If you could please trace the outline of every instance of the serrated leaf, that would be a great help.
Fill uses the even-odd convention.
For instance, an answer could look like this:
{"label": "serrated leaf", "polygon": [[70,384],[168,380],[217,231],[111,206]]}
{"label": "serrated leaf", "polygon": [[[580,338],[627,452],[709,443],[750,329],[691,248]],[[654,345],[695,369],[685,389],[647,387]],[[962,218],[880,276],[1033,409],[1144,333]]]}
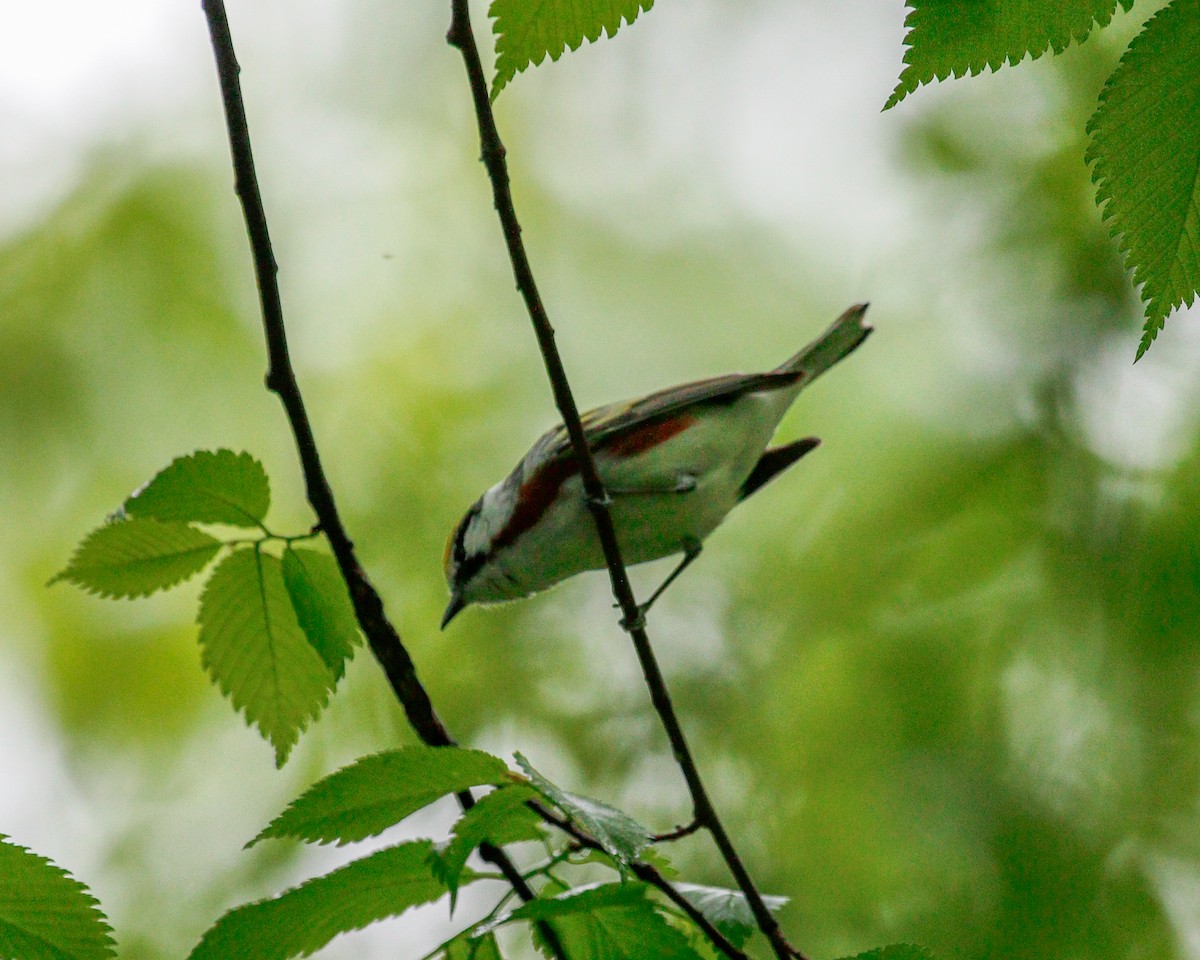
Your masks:
{"label": "serrated leaf", "polygon": [[1131,43],[1101,94],[1099,107],[1086,127],[1092,138],[1086,159],[1094,164],[1092,175],[1098,189],[1097,198],[1134,276],[1146,307],[1146,322],[1136,358],[1143,356],[1174,307],[1192,304],[1200,287],[1200,0],[1177,0],[1157,13]]}
{"label": "serrated leaf", "polygon": [[84,539],[65,569],[49,582],[67,581],[104,597],[133,598],[171,587],[191,577],[209,563],[223,545],[211,536],[186,524],[151,520],[124,520],[109,523],[95,530]]}
{"label": "serrated leaf", "polygon": [[[960,0],[907,0],[905,67],[884,109],[889,109],[922,84],[938,79],[978,74],[986,68],[997,70],[1006,63],[1015,64],[1027,55],[1038,58],[1049,49],[1059,53],[1071,42],[1084,40],[1094,25],[1105,26],[1114,14],[1119,0],[1011,0],[987,0],[965,3]],[[1120,0],[1127,11],[1134,0]]]}
{"label": "serrated leaf", "polygon": [[[744,894],[738,890],[685,883],[676,883],[674,887],[736,946],[741,947],[757,928],[757,922]],[[763,902],[772,913],[776,912],[786,905],[788,898],[781,896],[763,896]]]}
{"label": "serrated leaf", "polygon": [[6,836],[0,834],[0,956],[8,960],[98,960],[115,956],[111,931],[97,903],[85,886],[47,859],[11,842]]}
{"label": "serrated leaf", "polygon": [[216,567],[202,594],[199,615],[202,662],[219,687],[274,746],[277,764],[281,767],[303,728],[319,714],[335,684],[335,677],[310,644],[299,625],[283,582],[280,559],[258,550],[249,548],[234,551]]}
{"label": "serrated leaf", "polygon": [[338,681],[343,676],[346,662],[352,655],[360,636],[352,603],[335,560],[327,554],[288,546],[282,556],[282,573],[297,619],[309,642],[331,670]]}
{"label": "serrated leaf", "polygon": [[499,846],[511,843],[540,839],[542,835],[542,821],[527,803],[537,795],[532,788],[515,783],[498,788],[480,799],[460,817],[453,827],[452,838],[442,851],[434,872],[445,882],[451,893],[451,912],[455,905],[459,878],[469,856],[481,843],[487,842]]}
{"label": "serrated leaf", "polygon": [[124,502],[123,509],[128,516],[170,521],[218,523],[242,527],[257,527],[265,519],[270,503],[269,482],[263,466],[249,454],[220,449],[216,451],[199,451],[176,459]]}
{"label": "serrated leaf", "polygon": [[548,780],[532,767],[522,754],[517,753],[514,758],[528,776],[534,788],[559,809],[562,813],[599,843],[603,849],[621,864],[628,865],[649,843],[649,832],[629,815],[605,803],[566,791]]}
{"label": "serrated leaf", "polygon": [[[550,922],[570,957],[590,960],[698,960],[698,955],[681,932],[666,922],[646,896],[646,886],[636,883],[613,883],[571,890],[552,898],[538,898],[523,905],[509,914],[506,920],[540,920]],[[535,930],[535,942],[545,950]]]}
{"label": "serrated leaf", "polygon": [[475,936],[472,931],[466,931],[443,944],[436,955],[441,960],[503,960],[495,936],[490,933],[480,936]]}
{"label": "serrated leaf", "polygon": [[874,949],[844,960],[934,960],[933,955],[923,948],[910,944],[898,944]]}
{"label": "serrated leaf", "polygon": [[512,911],[504,918],[506,923],[515,920],[550,920],[577,913],[586,913],[598,910],[630,907],[652,909],[652,905],[647,896],[649,888],[646,884],[634,881],[622,881],[584,886],[568,889],[552,897],[539,897],[521,905]]}
{"label": "serrated leaf", "polygon": [[662,877],[668,880],[673,880],[679,876],[679,871],[665,854],[662,847],[649,846],[639,854],[639,861],[655,868]]}
{"label": "serrated leaf", "polygon": [[452,747],[412,746],[365,757],[314,784],[256,837],[251,843],[267,838],[291,838],[320,843],[335,842],[340,845],[374,836],[442,796],[475,786],[504,783],[509,777],[505,761],[481,751]]}
{"label": "serrated leaf", "polygon": [[429,841],[418,841],[387,848],[270,898],[238,907],[225,914],[206,932],[188,960],[279,960],[311,954],[342,933],[362,928],[374,922],[397,915],[414,906],[430,902],[445,894],[445,888],[432,874],[428,863],[434,851]]}
{"label": "serrated leaf", "polygon": [[539,65],[548,54],[551,60],[557,60],[566,49],[575,50],[586,40],[596,42],[602,34],[613,37],[623,23],[632,24],[642,12],[651,9],[654,0],[492,0],[488,15],[494,20],[493,31],[496,36],[496,63],[491,95],[493,101],[512,78],[530,65]]}

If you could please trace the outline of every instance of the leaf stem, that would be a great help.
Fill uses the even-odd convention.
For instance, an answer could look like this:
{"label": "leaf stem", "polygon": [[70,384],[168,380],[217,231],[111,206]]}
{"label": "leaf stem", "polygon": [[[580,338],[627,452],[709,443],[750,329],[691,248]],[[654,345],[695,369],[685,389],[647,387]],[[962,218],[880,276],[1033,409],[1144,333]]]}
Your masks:
{"label": "leaf stem", "polygon": [[587,501],[594,520],[624,629],[631,637],[651,697],[692,798],[695,820],[708,830],[749,905],[757,923],[779,960],[804,957],[788,941],[764,902],[712,804],[689,747],[644,626],[644,620],[634,596],[620,552],[609,507],[611,502],[601,482],[555,340],[555,334],[534,280],[512,198],[505,148],[499,135],[470,20],[468,0],[451,0],[451,21],[446,41],[460,52],[466,69],[480,137],[481,159],[487,171],[517,287],[523,299],[539,345],[556,404],[570,439]]}
{"label": "leaf stem", "polygon": [[651,836],[651,842],[656,844],[675,841],[686,837],[696,832],[704,826],[698,819],[694,819],[689,823],[682,826],[678,826],[670,831]]}
{"label": "leaf stem", "polygon": [[240,537],[223,541],[225,546],[235,546],[251,544],[264,544],[272,542],[279,542],[290,548],[292,544],[320,538],[321,533],[315,530],[296,535],[283,535],[274,533],[262,526],[263,535],[258,537]]}

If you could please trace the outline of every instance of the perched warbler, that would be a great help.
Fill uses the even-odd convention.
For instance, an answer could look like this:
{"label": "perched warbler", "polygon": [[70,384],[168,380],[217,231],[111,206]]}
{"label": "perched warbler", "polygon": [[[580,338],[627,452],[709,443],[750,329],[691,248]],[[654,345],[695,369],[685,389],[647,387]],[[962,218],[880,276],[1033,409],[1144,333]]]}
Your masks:
{"label": "perched warbler", "polygon": [[[861,344],[873,329],[863,321],[866,303],[849,308],[819,337],[773,371],[755,374],[732,374],[679,385],[637,399],[599,407],[581,416],[599,475],[611,500],[611,514],[624,561],[632,565],[683,552],[682,562],[640,608],[643,612],[700,552],[702,541],[720,524],[730,510],[819,444],[815,437],[768,449],[773,432],[802,389]],[[443,629],[466,605],[495,603],[528,596],[584,571],[606,566],[567,432],[561,424],[540,437],[506,478],[489,489],[471,506],[448,539],[443,563],[451,595],[442,620]]]}

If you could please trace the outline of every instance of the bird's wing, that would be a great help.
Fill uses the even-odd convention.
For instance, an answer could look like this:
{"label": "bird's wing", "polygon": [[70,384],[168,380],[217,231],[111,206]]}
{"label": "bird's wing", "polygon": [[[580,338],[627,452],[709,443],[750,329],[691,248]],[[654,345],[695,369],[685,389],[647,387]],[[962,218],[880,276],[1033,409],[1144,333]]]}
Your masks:
{"label": "bird's wing", "polygon": [[[590,410],[580,416],[587,439],[593,450],[599,450],[632,437],[640,430],[661,423],[679,413],[697,406],[730,403],[747,393],[784,388],[793,385],[804,375],[802,371],[774,371],[754,374],[729,374],[665,389],[631,402],[619,402]],[[534,458],[538,465],[573,455],[570,440],[564,425],[559,425],[545,434],[535,445],[539,455]]]}

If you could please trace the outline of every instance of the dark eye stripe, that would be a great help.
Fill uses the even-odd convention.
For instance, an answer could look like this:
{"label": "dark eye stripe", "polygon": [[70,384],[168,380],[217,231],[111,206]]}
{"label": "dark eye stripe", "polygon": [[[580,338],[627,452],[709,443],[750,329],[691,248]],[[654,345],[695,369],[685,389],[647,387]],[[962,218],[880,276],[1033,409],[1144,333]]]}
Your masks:
{"label": "dark eye stripe", "polygon": [[459,568],[459,580],[465,579],[462,575],[462,567],[467,561],[465,550],[465,534],[471,522],[481,512],[482,497],[471,506],[461,522],[456,532],[453,547],[453,560]]}
{"label": "dark eye stripe", "polygon": [[485,563],[487,559],[487,554],[479,553],[466,558],[459,562],[457,569],[456,582],[460,584],[466,584],[471,580]]}

